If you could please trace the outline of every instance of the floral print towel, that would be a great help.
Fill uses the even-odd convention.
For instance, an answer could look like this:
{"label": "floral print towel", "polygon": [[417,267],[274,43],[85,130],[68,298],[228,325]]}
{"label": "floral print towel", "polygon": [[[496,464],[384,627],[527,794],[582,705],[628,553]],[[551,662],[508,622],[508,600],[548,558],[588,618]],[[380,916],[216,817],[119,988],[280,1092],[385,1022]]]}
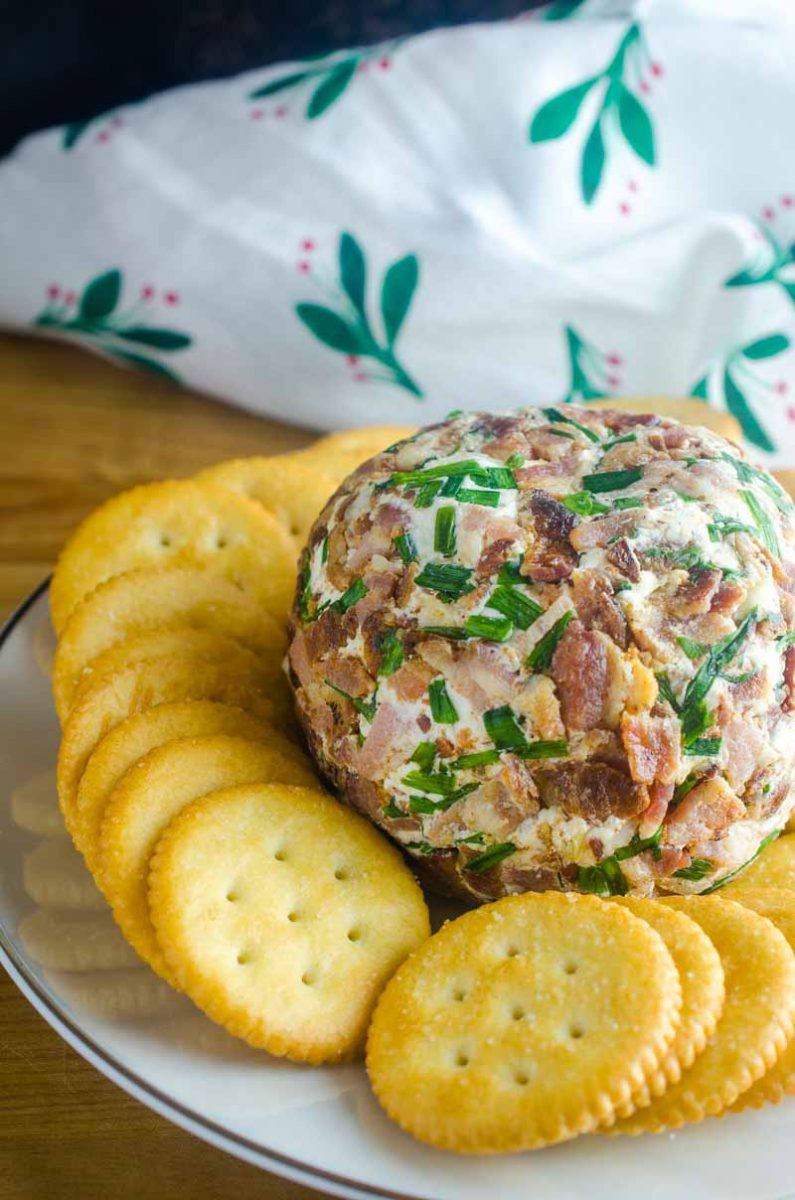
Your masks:
{"label": "floral print towel", "polygon": [[76,341],[124,365],[173,378],[260,412],[320,428],[439,419],[453,408],[567,403],[616,394],[689,394],[737,416],[748,444],[767,465],[795,465],[795,189],[791,121],[795,98],[795,10],[784,0],[557,0],[517,20],[446,30],[172,91],[87,121],[35,135],[0,164],[0,323]]}

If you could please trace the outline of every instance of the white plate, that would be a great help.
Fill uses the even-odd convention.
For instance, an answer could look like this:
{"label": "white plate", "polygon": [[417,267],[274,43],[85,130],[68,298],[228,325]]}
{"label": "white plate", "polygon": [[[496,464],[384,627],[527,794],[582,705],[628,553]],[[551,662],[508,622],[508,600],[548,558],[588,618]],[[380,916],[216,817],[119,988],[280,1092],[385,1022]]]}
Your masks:
{"label": "white plate", "polygon": [[[253,1052],[210,1024],[183,999],[168,993],[165,1012],[136,1019],[110,1019],[97,1013],[85,976],[43,970],[26,952],[19,937],[19,921],[36,907],[23,886],[23,861],[40,839],[14,825],[10,798],[19,787],[55,763],[58,732],[45,669],[51,646],[44,585],[21,607],[0,636],[0,892],[0,960],[35,1008],[79,1053],[138,1100],[205,1140],[268,1170],[348,1200],[382,1197],[386,1200],[534,1200],[553,1196],[558,1200],[613,1200],[620,1195],[650,1200],[782,1200],[795,1194],[795,1098],[774,1109],[705,1122],[674,1135],[629,1139],[586,1138],[536,1154],[501,1158],[459,1158],[423,1147],[401,1133],[383,1115],[372,1098],[363,1067],[302,1068]],[[124,974],[146,992],[155,979],[142,965]]]}

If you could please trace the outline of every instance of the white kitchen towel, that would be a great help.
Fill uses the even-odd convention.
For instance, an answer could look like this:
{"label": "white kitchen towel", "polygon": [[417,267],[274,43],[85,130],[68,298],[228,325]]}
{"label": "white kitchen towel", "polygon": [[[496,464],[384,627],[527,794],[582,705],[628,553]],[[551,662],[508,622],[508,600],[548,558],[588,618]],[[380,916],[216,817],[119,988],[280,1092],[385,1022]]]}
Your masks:
{"label": "white kitchen towel", "polygon": [[125,364],[165,374],[256,411],[320,428],[438,419],[451,409],[557,403],[613,394],[691,394],[738,416],[749,444],[769,465],[795,464],[795,14],[790,0],[560,0],[519,20],[456,28],[170,91],[87,122],[32,136],[0,164],[0,324],[69,338]]}

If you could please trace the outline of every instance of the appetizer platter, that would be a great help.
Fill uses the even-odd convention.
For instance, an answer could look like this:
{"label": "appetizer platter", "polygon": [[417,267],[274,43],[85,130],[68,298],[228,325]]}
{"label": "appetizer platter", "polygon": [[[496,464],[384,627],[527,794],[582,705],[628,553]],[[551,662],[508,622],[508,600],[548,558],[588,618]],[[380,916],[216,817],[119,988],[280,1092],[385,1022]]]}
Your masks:
{"label": "appetizer platter", "polygon": [[736,445],[731,417],[693,404],[617,402],[614,407],[531,408],[505,413],[454,412],[436,427],[361,430],[327,436],[298,454],[221,463],[193,479],[147,484],[109,500],[67,542],[51,582],[11,620],[0,648],[0,747],[10,792],[3,819],[0,925],[3,961],[24,992],[66,1039],[126,1089],[198,1135],[266,1167],[336,1195],[476,1200],[484,1195],[609,1195],[632,1179],[650,1196],[782,1198],[795,1191],[791,1152],[795,1058],[795,834],[788,831],[795,795],[795,506],[783,486]]}

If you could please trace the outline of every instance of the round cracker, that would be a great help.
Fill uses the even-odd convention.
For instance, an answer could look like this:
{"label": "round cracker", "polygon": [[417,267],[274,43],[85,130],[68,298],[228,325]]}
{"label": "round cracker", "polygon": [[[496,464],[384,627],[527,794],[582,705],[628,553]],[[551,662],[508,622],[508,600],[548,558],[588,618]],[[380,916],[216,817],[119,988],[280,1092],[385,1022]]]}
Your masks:
{"label": "round cracker", "polygon": [[776,469],[772,473],[774,476],[791,497],[795,499],[795,469],[791,468]]}
{"label": "round cracker", "polygon": [[[185,1002],[163,981],[139,964],[131,968],[114,970],[61,974],[51,980],[53,990],[78,1012],[90,1011],[98,1017],[110,1020],[133,1020],[152,1019],[173,1013]],[[50,972],[45,972],[46,979]]]}
{"label": "round cracker", "polygon": [[276,745],[281,753],[311,769],[311,763],[298,747],[279,734],[272,726],[242,709],[210,701],[185,701],[158,705],[125,720],[100,741],[89,759],[79,783],[72,821],[72,836],[91,870],[97,871],[97,844],[102,816],[110,794],[128,770],[154,748],[179,738],[227,734]]}
{"label": "round cracker", "polygon": [[196,801],[171,823],[158,844],[150,869],[150,913],[167,963],[183,990],[208,1016],[253,1045],[299,1061],[318,1062],[348,1059],[361,1051],[369,1018],[379,992],[397,965],[430,934],[428,911],[421,890],[399,854],[370,823],[320,791],[279,785],[231,788]]}
{"label": "round cracker", "polygon": [[132,569],[177,563],[208,568],[243,588],[269,611],[282,616],[291,603],[295,572],[295,546],[279,522],[269,513],[248,498],[216,486],[191,480],[149,483],[117,495],[95,510],[72,535],[61,553],[50,588],[51,617],[59,635],[77,604],[104,580]]}
{"label": "round cracker", "polygon": [[[795,1092],[795,1038],[791,1038],[786,1048],[778,1060],[763,1076],[741,1095],[730,1110],[735,1112],[750,1108],[758,1108],[767,1103],[779,1103],[787,1093]],[[771,888],[746,888],[736,896],[736,901],[773,922],[785,937],[795,952],[795,898],[788,889]]]}
{"label": "round cracker", "polygon": [[265,660],[237,641],[211,629],[193,629],[177,627],[151,630],[136,634],[114,644],[95,658],[81,673],[74,688],[63,689],[60,685],[63,681],[62,677],[54,681],[54,696],[57,714],[63,723],[70,710],[99,680],[103,680],[134,664],[179,654],[188,654],[203,661],[229,662],[239,672],[249,671],[253,682],[265,690],[273,686],[282,687],[284,678],[280,663],[275,654],[271,655],[271,661]]}
{"label": "round cracker", "polygon": [[640,1109],[617,1125],[615,1131],[635,1135],[645,1132],[659,1132],[722,1114],[770,1068],[784,1051],[795,1025],[795,957],[783,935],[769,920],[731,900],[700,896],[664,898],[657,902],[683,912],[702,927],[720,955],[725,977],[725,998],[723,1012],[710,1042],[679,1081],[648,1106]]}
{"label": "round cracker", "polygon": [[[652,1098],[661,1094],[691,1066],[714,1032],[723,1008],[725,992],[724,973],[719,954],[705,932],[684,913],[661,905],[649,898],[624,896],[615,898],[613,902],[627,908],[636,916],[648,922],[664,941],[678,970],[682,989],[682,1005],[681,1018],[672,1044],[658,1071],[633,1098],[633,1103],[620,1116],[627,1116],[636,1108],[650,1103]],[[621,1132],[620,1119],[610,1131]]]}
{"label": "round cracker", "polygon": [[714,408],[704,401],[691,397],[659,396],[611,397],[588,402],[588,407],[611,409],[636,414],[653,413],[661,417],[675,419],[684,424],[705,428],[734,442],[741,443],[743,439],[742,429],[736,419],[728,413]]}
{"label": "round cracker", "polygon": [[286,633],[274,619],[232,584],[210,572],[173,567],[154,569],[141,569],[117,576],[100,586],[80,603],[71,616],[58,643],[53,678],[58,707],[68,711],[83,674],[94,660],[119,642],[154,630],[175,629],[211,630],[231,638],[252,650],[271,668],[277,670],[286,649]]}
{"label": "round cracker", "polygon": [[104,909],[104,901],[82,859],[67,838],[43,839],[23,860],[23,885],[28,896],[40,907],[50,909],[99,910]]}
{"label": "round cracker", "polygon": [[326,435],[310,445],[307,449],[295,453],[291,457],[310,462],[340,482],[366,461],[385,450],[393,444],[417,433],[417,426],[396,426],[377,426],[346,430]]}
{"label": "round cracker", "polygon": [[759,856],[733,880],[722,888],[724,895],[739,899],[739,893],[749,888],[774,887],[795,891],[795,835],[788,834],[778,838],[765,848]]}
{"label": "round cracker", "polygon": [[99,913],[77,913],[38,909],[20,920],[19,936],[24,949],[36,962],[47,968],[70,972],[117,969],[137,964],[136,956],[107,911]]}
{"label": "round cracker", "polygon": [[247,672],[242,675],[231,670],[228,664],[210,663],[183,656],[172,656],[159,660],[134,664],[106,681],[99,681],[72,711],[64,727],[58,755],[57,772],[58,801],[67,826],[71,831],[78,786],[88,760],[100,740],[129,716],[160,704],[186,700],[210,700],[239,707],[268,722],[285,725],[287,716],[251,682]]}
{"label": "round cracker", "polygon": [[585,895],[548,892],[508,897],[451,921],[399,969],[379,1000],[368,1038],[367,1067],[378,1101],[403,1129],[435,1147],[467,1153],[491,1153],[535,1149],[585,1133],[606,1122],[661,1069],[679,1022],[681,991],[677,969],[659,934],[627,909]]}
{"label": "round cracker", "polygon": [[223,734],[174,740],[149,752],[123,777],[108,799],[101,825],[97,849],[98,883],[111,905],[116,921],[133,947],[164,979],[170,976],[154,935],[147,904],[147,876],[150,857],[167,824],[190,802],[215,790],[249,783],[272,782],[313,786],[317,781],[311,769],[280,753],[275,746]]}
{"label": "round cracker", "polygon": [[213,483],[247,496],[260,504],[276,518],[296,541],[298,548],[303,547],[313,523],[337,487],[337,479],[298,455],[241,458],[220,463],[194,476],[197,480]]}

